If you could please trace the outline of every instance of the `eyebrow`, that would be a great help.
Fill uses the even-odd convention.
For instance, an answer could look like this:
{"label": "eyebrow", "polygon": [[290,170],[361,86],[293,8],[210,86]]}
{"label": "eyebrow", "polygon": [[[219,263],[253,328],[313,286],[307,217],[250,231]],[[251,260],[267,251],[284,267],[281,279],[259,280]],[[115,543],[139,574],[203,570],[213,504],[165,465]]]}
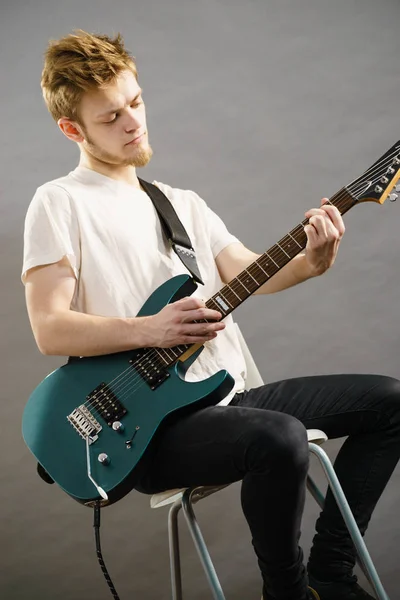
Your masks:
{"label": "eyebrow", "polygon": [[[96,116],[98,117],[95,118],[101,118],[117,112],[122,109],[120,108],[122,107],[114,107],[116,108],[111,108],[104,112]],[[133,102],[135,102],[141,95],[143,91],[141,88],[135,97],[132,101]]]}

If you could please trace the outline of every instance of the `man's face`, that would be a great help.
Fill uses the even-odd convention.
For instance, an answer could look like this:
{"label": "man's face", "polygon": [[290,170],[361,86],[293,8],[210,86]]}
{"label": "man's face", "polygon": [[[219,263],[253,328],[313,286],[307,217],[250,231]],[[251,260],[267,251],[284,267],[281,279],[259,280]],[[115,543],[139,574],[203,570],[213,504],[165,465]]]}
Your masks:
{"label": "man's face", "polygon": [[131,71],[127,70],[121,73],[114,82],[101,89],[85,93],[82,99],[80,107],[80,116],[83,123],[82,127],[85,139],[81,144],[85,152],[102,162],[113,165],[142,167],[148,163],[152,155],[152,150],[148,141],[145,108],[141,94],[141,90],[134,75]]}

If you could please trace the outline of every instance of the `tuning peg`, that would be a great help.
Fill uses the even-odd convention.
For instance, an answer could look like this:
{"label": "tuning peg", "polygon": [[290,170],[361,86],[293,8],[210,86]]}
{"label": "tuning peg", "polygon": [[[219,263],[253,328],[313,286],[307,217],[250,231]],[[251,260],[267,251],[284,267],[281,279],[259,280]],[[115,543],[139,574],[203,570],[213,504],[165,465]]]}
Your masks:
{"label": "tuning peg", "polygon": [[400,192],[400,183],[396,185],[395,188],[397,192]]}
{"label": "tuning peg", "polygon": [[399,195],[395,193],[391,193],[390,195],[389,193],[389,199],[391,202],[395,202],[397,200],[398,196]]}

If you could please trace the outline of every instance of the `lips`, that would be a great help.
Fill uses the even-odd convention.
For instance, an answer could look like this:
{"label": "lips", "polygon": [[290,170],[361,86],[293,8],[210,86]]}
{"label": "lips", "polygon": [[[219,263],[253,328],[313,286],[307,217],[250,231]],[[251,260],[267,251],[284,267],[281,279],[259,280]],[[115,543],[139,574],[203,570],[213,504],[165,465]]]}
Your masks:
{"label": "lips", "polygon": [[132,140],[125,145],[129,145],[132,144],[137,143],[144,137],[145,133],[145,132],[143,133]]}

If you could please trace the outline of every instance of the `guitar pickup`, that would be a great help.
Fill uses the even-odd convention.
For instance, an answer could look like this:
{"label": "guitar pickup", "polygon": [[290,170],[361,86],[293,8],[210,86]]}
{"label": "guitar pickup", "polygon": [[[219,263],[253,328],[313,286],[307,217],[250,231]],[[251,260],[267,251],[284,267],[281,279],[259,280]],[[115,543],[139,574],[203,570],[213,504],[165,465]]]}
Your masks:
{"label": "guitar pickup", "polygon": [[159,364],[158,360],[158,356],[156,352],[149,352],[148,349],[140,349],[135,352],[135,358],[128,361],[149,386],[153,391],[170,376],[169,372]]}
{"label": "guitar pickup", "polygon": [[104,419],[109,427],[111,427],[115,421],[119,421],[126,415],[128,411],[119,400],[115,393],[112,391],[111,387],[104,382],[103,382],[93,390],[87,397],[88,404],[95,409],[98,414]]}

